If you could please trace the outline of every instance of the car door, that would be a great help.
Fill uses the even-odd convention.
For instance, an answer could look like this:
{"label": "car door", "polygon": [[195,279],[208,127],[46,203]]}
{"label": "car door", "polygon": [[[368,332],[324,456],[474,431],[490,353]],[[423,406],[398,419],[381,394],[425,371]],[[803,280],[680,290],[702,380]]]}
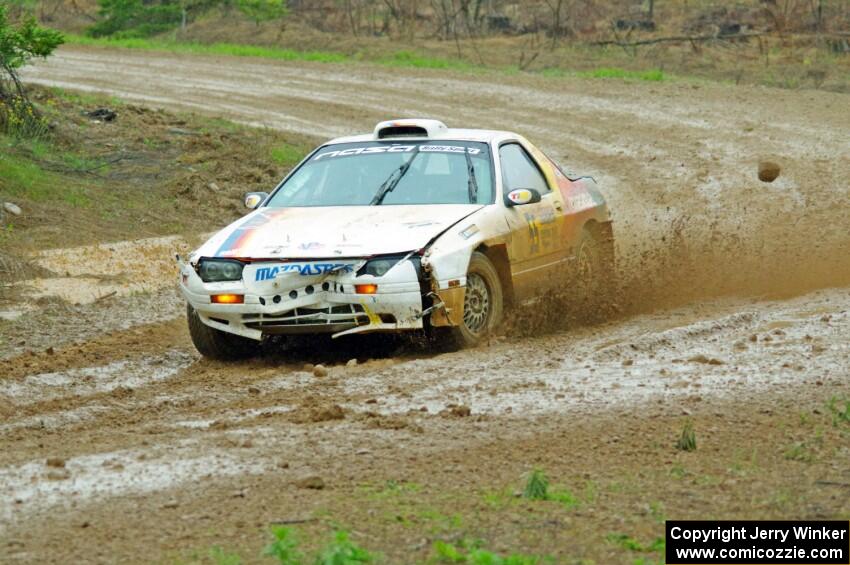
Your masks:
{"label": "car door", "polygon": [[562,282],[562,269],[565,259],[565,251],[561,235],[563,219],[563,205],[561,195],[548,181],[541,166],[534,158],[529,150],[520,141],[510,141],[500,145],[499,152],[503,194],[519,188],[534,189],[540,193],[542,199],[538,202],[506,207],[505,212],[511,235],[508,250],[516,299],[523,300],[550,289]]}

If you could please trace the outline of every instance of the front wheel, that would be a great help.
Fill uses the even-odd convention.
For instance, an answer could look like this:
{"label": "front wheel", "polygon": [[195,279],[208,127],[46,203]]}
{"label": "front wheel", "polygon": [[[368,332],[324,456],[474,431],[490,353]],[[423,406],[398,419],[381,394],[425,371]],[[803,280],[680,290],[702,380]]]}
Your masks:
{"label": "front wheel", "polygon": [[452,337],[457,345],[464,347],[469,347],[477,345],[494,332],[501,322],[503,314],[503,290],[497,271],[489,259],[483,253],[473,252],[469,263],[465,293],[463,317],[461,325],[451,328]]}
{"label": "front wheel", "polygon": [[205,357],[225,361],[230,361],[243,359],[257,355],[260,351],[260,342],[247,338],[218,330],[207,325],[202,322],[196,310],[187,304],[187,318],[190,335],[193,343],[197,350]]}

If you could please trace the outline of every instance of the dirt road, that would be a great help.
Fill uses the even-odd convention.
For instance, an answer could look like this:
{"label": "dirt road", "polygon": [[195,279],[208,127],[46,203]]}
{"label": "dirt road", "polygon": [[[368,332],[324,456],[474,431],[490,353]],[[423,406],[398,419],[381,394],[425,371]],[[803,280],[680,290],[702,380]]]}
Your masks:
{"label": "dirt road", "polygon": [[[477,350],[437,354],[413,345],[354,340],[285,351],[244,364],[226,365],[200,360],[188,341],[177,300],[167,280],[146,281],[145,292],[117,296],[69,311],[67,324],[87,327],[69,335],[28,323],[14,354],[3,359],[0,383],[0,541],[4,561],[202,561],[213,544],[239,550],[248,561],[256,560],[271,522],[296,522],[307,545],[315,545],[336,525],[350,530],[357,543],[383,553],[392,564],[427,560],[433,540],[479,539],[494,551],[551,554],[561,562],[632,562],[630,550],[611,541],[613,533],[650,541],[661,534],[663,518],[847,518],[850,514],[850,451],[840,398],[850,396],[850,198],[850,99],[843,95],[691,83],[627,83],[488,74],[461,75],[375,67],[291,64],[243,59],[213,59],[123,51],[65,49],[25,73],[28,81],[108,92],[125,99],[222,115],[241,121],[324,136],[369,129],[379,118],[424,114],[458,125],[505,128],[525,133],[572,170],[596,175],[613,209],[624,288],[618,317],[602,324],[508,334]],[[534,503],[513,497],[525,473],[536,466],[573,494],[576,504]],[[679,452],[672,446],[685,420],[694,421],[699,444],[696,452]],[[782,164],[782,175],[771,185],[756,180],[756,163],[766,156]],[[321,477],[325,488],[303,488],[311,475]],[[327,376],[313,376],[314,362],[330,367]],[[97,250],[75,255],[99,262]]]}

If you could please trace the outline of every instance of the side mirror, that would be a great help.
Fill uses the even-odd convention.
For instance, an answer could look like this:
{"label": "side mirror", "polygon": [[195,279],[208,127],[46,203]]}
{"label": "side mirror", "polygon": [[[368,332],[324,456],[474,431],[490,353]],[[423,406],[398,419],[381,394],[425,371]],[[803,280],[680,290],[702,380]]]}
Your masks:
{"label": "side mirror", "polygon": [[505,206],[510,207],[539,202],[541,201],[541,194],[535,189],[531,189],[521,188],[512,190],[505,195]]}
{"label": "side mirror", "polygon": [[265,192],[250,192],[245,195],[244,203],[247,208],[252,210],[257,208],[269,195]]}

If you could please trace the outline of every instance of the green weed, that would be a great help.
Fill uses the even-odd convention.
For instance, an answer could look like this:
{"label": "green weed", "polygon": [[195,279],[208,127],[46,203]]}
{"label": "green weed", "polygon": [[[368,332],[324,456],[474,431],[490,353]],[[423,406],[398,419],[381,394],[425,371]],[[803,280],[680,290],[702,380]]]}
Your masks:
{"label": "green weed", "polygon": [[651,515],[656,522],[663,524],[666,520],[664,503],[660,502],[651,502],[649,505]]}
{"label": "green weed", "polygon": [[664,560],[658,561],[642,556],[637,558],[632,561],[632,565],[664,565]]}
{"label": "green weed", "polygon": [[315,561],[316,565],[346,565],[360,563],[370,563],[374,561],[374,556],[366,550],[358,546],[349,540],[347,532],[339,531],[334,534],[334,541],[321,552]]}
{"label": "green weed", "polygon": [[669,472],[671,476],[675,478],[680,479],[684,478],[687,473],[686,469],[680,464],[676,463],[671,468]]}
{"label": "green weed", "polygon": [[509,505],[515,499],[513,494],[511,488],[507,487],[499,490],[488,490],[483,495],[484,502],[490,507],[494,509],[501,509]]}
{"label": "green weed", "polygon": [[513,554],[502,556],[480,548],[480,542],[461,542],[460,547],[446,542],[438,541],[433,544],[433,549],[436,554],[432,562],[453,564],[458,563],[473,565],[535,565],[545,562],[553,562],[551,558],[543,558],[538,556],[522,554]]}
{"label": "green weed", "polygon": [[543,471],[536,468],[528,477],[523,493],[523,497],[532,500],[548,500],[549,495],[548,491],[549,483],[548,479]]}
{"label": "green weed", "polygon": [[377,558],[368,551],[358,546],[350,540],[347,531],[336,531],[332,540],[311,560],[306,560],[303,554],[298,549],[298,542],[292,529],[287,527],[276,527],[272,529],[274,540],[264,549],[264,555],[276,558],[281,565],[301,565],[310,561],[316,565],[352,565],[360,563],[371,563]]}
{"label": "green weed", "polygon": [[784,452],[784,457],[789,460],[804,462],[809,463],[815,460],[817,454],[817,450],[823,445],[824,432],[822,428],[816,429],[813,437],[807,440],[792,443]]}
{"label": "green weed", "polygon": [[275,539],[264,550],[264,555],[273,557],[277,559],[281,565],[301,565],[303,557],[297,548],[298,543],[291,528],[279,526],[272,528],[272,533]]}
{"label": "green weed", "polygon": [[785,450],[784,455],[785,459],[802,462],[811,462],[815,456],[812,451],[805,442],[796,442],[792,444]]}
{"label": "green weed", "polygon": [[210,549],[209,555],[211,560],[217,565],[241,565],[242,561],[240,556],[237,554],[226,553],[221,547],[215,546]]}
{"label": "green weed", "polygon": [[611,533],[606,537],[607,541],[630,551],[642,553],[660,552],[663,553],[667,547],[664,538],[657,538],[648,544],[645,544],[626,534],[620,533]]}
{"label": "green weed", "polygon": [[840,399],[834,395],[828,402],[826,406],[831,416],[832,424],[835,428],[842,424],[850,425],[850,397],[844,397]]}
{"label": "green weed", "polygon": [[32,104],[26,99],[19,97],[11,97],[5,100],[0,98],[0,131],[14,139],[41,139],[47,137],[49,133],[49,128],[47,120],[38,114]]}
{"label": "green weed", "polygon": [[688,421],[685,424],[676,445],[676,448],[683,451],[694,451],[697,447],[695,434],[692,422]]}
{"label": "green weed", "polygon": [[549,489],[549,481],[545,474],[542,470],[536,469],[529,475],[522,496],[527,499],[557,502],[567,508],[572,508],[578,505],[576,497],[567,489]]}

